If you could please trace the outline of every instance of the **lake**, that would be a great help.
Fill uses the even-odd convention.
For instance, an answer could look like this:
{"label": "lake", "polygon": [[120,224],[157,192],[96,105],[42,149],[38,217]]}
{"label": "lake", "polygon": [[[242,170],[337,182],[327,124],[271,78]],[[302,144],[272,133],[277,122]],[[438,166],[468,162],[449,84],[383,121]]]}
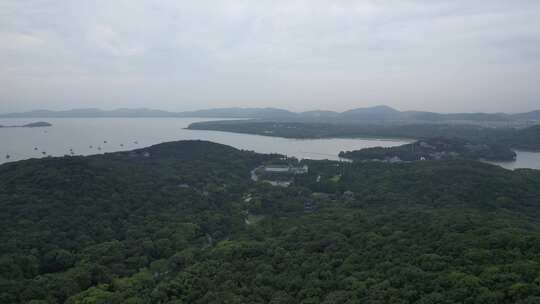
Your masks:
{"label": "lake", "polygon": [[[213,120],[206,118],[45,118],[41,119],[33,118],[23,119],[0,119],[0,125],[19,125],[39,121],[48,121],[54,126],[45,128],[0,128],[0,163],[44,156],[44,155],[61,156],[73,153],[75,155],[86,155],[135,149],[169,141],[198,139],[211,141],[261,153],[278,153],[299,158],[338,160],[338,152],[378,146],[388,147],[409,143],[405,140],[347,139],[316,139],[302,140],[212,131],[189,130],[185,129],[192,122]],[[517,151],[517,158],[516,162],[494,163],[508,169],[525,168],[540,169],[540,153]],[[11,156],[7,160],[6,155]]]}
{"label": "lake", "polygon": [[[360,139],[323,139],[301,140],[214,131],[189,130],[185,129],[192,122],[213,120],[206,118],[40,118],[28,118],[23,119],[0,119],[0,125],[21,125],[38,121],[45,121],[51,123],[53,127],[39,128],[0,128],[0,163],[44,156],[43,151],[45,155],[58,156],[69,154],[73,151],[74,155],[86,155],[135,149],[169,141],[201,139],[228,145],[241,149],[250,150],[261,153],[278,153],[299,158],[337,160],[339,152],[343,150],[354,150],[367,147],[382,146],[388,147],[404,144],[408,141],[392,140]],[[8,160],[5,155],[11,156]]]}
{"label": "lake", "polygon": [[525,168],[536,169],[540,170],[540,152],[516,151],[517,157],[516,161],[512,162],[488,162],[497,165],[510,170],[520,169]]}

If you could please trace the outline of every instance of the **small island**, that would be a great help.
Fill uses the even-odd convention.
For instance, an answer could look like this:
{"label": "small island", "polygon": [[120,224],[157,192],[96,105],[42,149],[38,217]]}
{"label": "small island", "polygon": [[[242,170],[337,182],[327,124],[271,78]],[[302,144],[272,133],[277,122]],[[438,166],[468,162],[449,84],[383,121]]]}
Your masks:
{"label": "small island", "polygon": [[0,128],[15,128],[22,127],[27,128],[46,127],[50,127],[53,125],[47,122],[34,122],[32,123],[27,123],[29,124],[10,126],[6,126],[0,125]]}

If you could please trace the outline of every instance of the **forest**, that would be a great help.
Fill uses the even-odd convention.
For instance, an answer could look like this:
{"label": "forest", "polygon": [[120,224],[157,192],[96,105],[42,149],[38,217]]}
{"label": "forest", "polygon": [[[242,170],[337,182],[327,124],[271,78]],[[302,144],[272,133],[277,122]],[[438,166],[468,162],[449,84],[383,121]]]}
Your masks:
{"label": "forest", "polygon": [[265,163],[278,162],[283,156],[261,154],[203,141],[178,141],[132,151],[100,155],[34,159],[4,164],[0,168],[0,303],[69,304],[164,303],[352,303],[540,303],[540,171],[526,169],[511,171],[471,160],[442,160],[394,164],[302,160],[301,165],[309,165],[309,173],[296,176],[291,187],[281,188],[250,180],[250,170]]}
{"label": "forest", "polygon": [[386,138],[425,139],[442,137],[447,138],[457,138],[474,142],[480,144],[491,144],[504,145],[508,148],[540,151],[540,125],[535,125],[520,129],[503,127],[495,128],[478,125],[468,124],[426,123],[408,123],[404,124],[394,123],[331,123],[263,121],[257,120],[245,121],[209,121],[192,123],[187,129],[200,130],[209,130],[222,131],[301,139],[314,138]]}
{"label": "forest", "polygon": [[352,151],[340,152],[339,157],[357,161],[407,161],[430,160],[441,160],[462,159],[477,160],[500,161],[514,161],[517,154],[506,145],[502,144],[481,144],[457,138],[450,138],[438,137],[419,140],[412,143],[394,147],[373,147]]}

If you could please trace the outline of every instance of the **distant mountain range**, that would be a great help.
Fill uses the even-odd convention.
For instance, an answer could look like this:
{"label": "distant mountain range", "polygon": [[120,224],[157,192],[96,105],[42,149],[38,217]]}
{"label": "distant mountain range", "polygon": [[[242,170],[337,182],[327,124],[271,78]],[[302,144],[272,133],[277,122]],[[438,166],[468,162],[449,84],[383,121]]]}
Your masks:
{"label": "distant mountain range", "polygon": [[0,114],[0,118],[87,118],[110,117],[182,117],[225,118],[295,118],[299,114],[285,110],[273,108],[221,108],[204,110],[181,112],[172,112],[152,109],[142,108],[131,109],[129,108],[123,108],[112,110],[103,110],[96,108],[83,108],[60,111],[40,110],[36,110],[25,112]]}
{"label": "distant mountain range", "polygon": [[80,109],[75,109],[60,111],[40,110],[36,110],[25,112],[16,113],[0,114],[0,117],[9,118],[80,118],[113,117],[169,117],[174,116],[175,113],[164,111],[144,108],[134,109],[130,109],[124,108],[112,110],[103,110],[96,108],[82,108]]}
{"label": "distant mountain range", "polygon": [[400,111],[385,105],[353,109],[343,112],[321,111],[292,112],[287,110],[275,108],[222,108],[182,112],[171,112],[159,110],[142,108],[134,109],[124,108],[112,110],[103,110],[95,108],[74,109],[63,111],[36,110],[27,112],[0,114],[0,118],[57,118],[110,117],[190,117],[213,118],[240,118],[269,119],[299,121],[316,121],[365,122],[373,122],[377,121],[390,122],[433,122],[456,121],[491,122],[532,121],[540,121],[540,110],[517,114],[495,113],[449,113],[451,114],[420,111]]}

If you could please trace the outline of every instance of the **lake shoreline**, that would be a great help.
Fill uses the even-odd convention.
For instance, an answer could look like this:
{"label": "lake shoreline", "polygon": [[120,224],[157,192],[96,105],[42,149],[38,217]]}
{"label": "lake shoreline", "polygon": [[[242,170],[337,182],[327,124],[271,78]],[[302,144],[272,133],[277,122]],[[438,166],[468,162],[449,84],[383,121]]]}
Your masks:
{"label": "lake shoreline", "polygon": [[[266,154],[277,153],[301,159],[311,159],[315,160],[326,159],[339,161],[339,152],[355,150],[371,147],[390,147],[408,144],[414,140],[374,137],[351,137],[315,138],[299,139],[221,131],[195,130],[185,128],[191,123],[204,121],[204,118],[187,119],[183,118],[125,118],[120,119],[114,118],[59,118],[47,120],[54,126],[46,128],[10,128],[9,131],[0,132],[0,163],[9,162],[25,159],[53,156],[76,155],[93,155],[121,151],[128,151],[166,142],[182,140],[204,140],[227,145],[240,149]],[[25,124],[29,120],[13,119],[0,119],[0,124],[5,125]],[[540,153],[529,157],[534,164],[526,167],[534,167],[535,157],[540,161]],[[519,155],[517,162],[514,166],[522,167]],[[10,155],[9,161],[5,156]]]}

